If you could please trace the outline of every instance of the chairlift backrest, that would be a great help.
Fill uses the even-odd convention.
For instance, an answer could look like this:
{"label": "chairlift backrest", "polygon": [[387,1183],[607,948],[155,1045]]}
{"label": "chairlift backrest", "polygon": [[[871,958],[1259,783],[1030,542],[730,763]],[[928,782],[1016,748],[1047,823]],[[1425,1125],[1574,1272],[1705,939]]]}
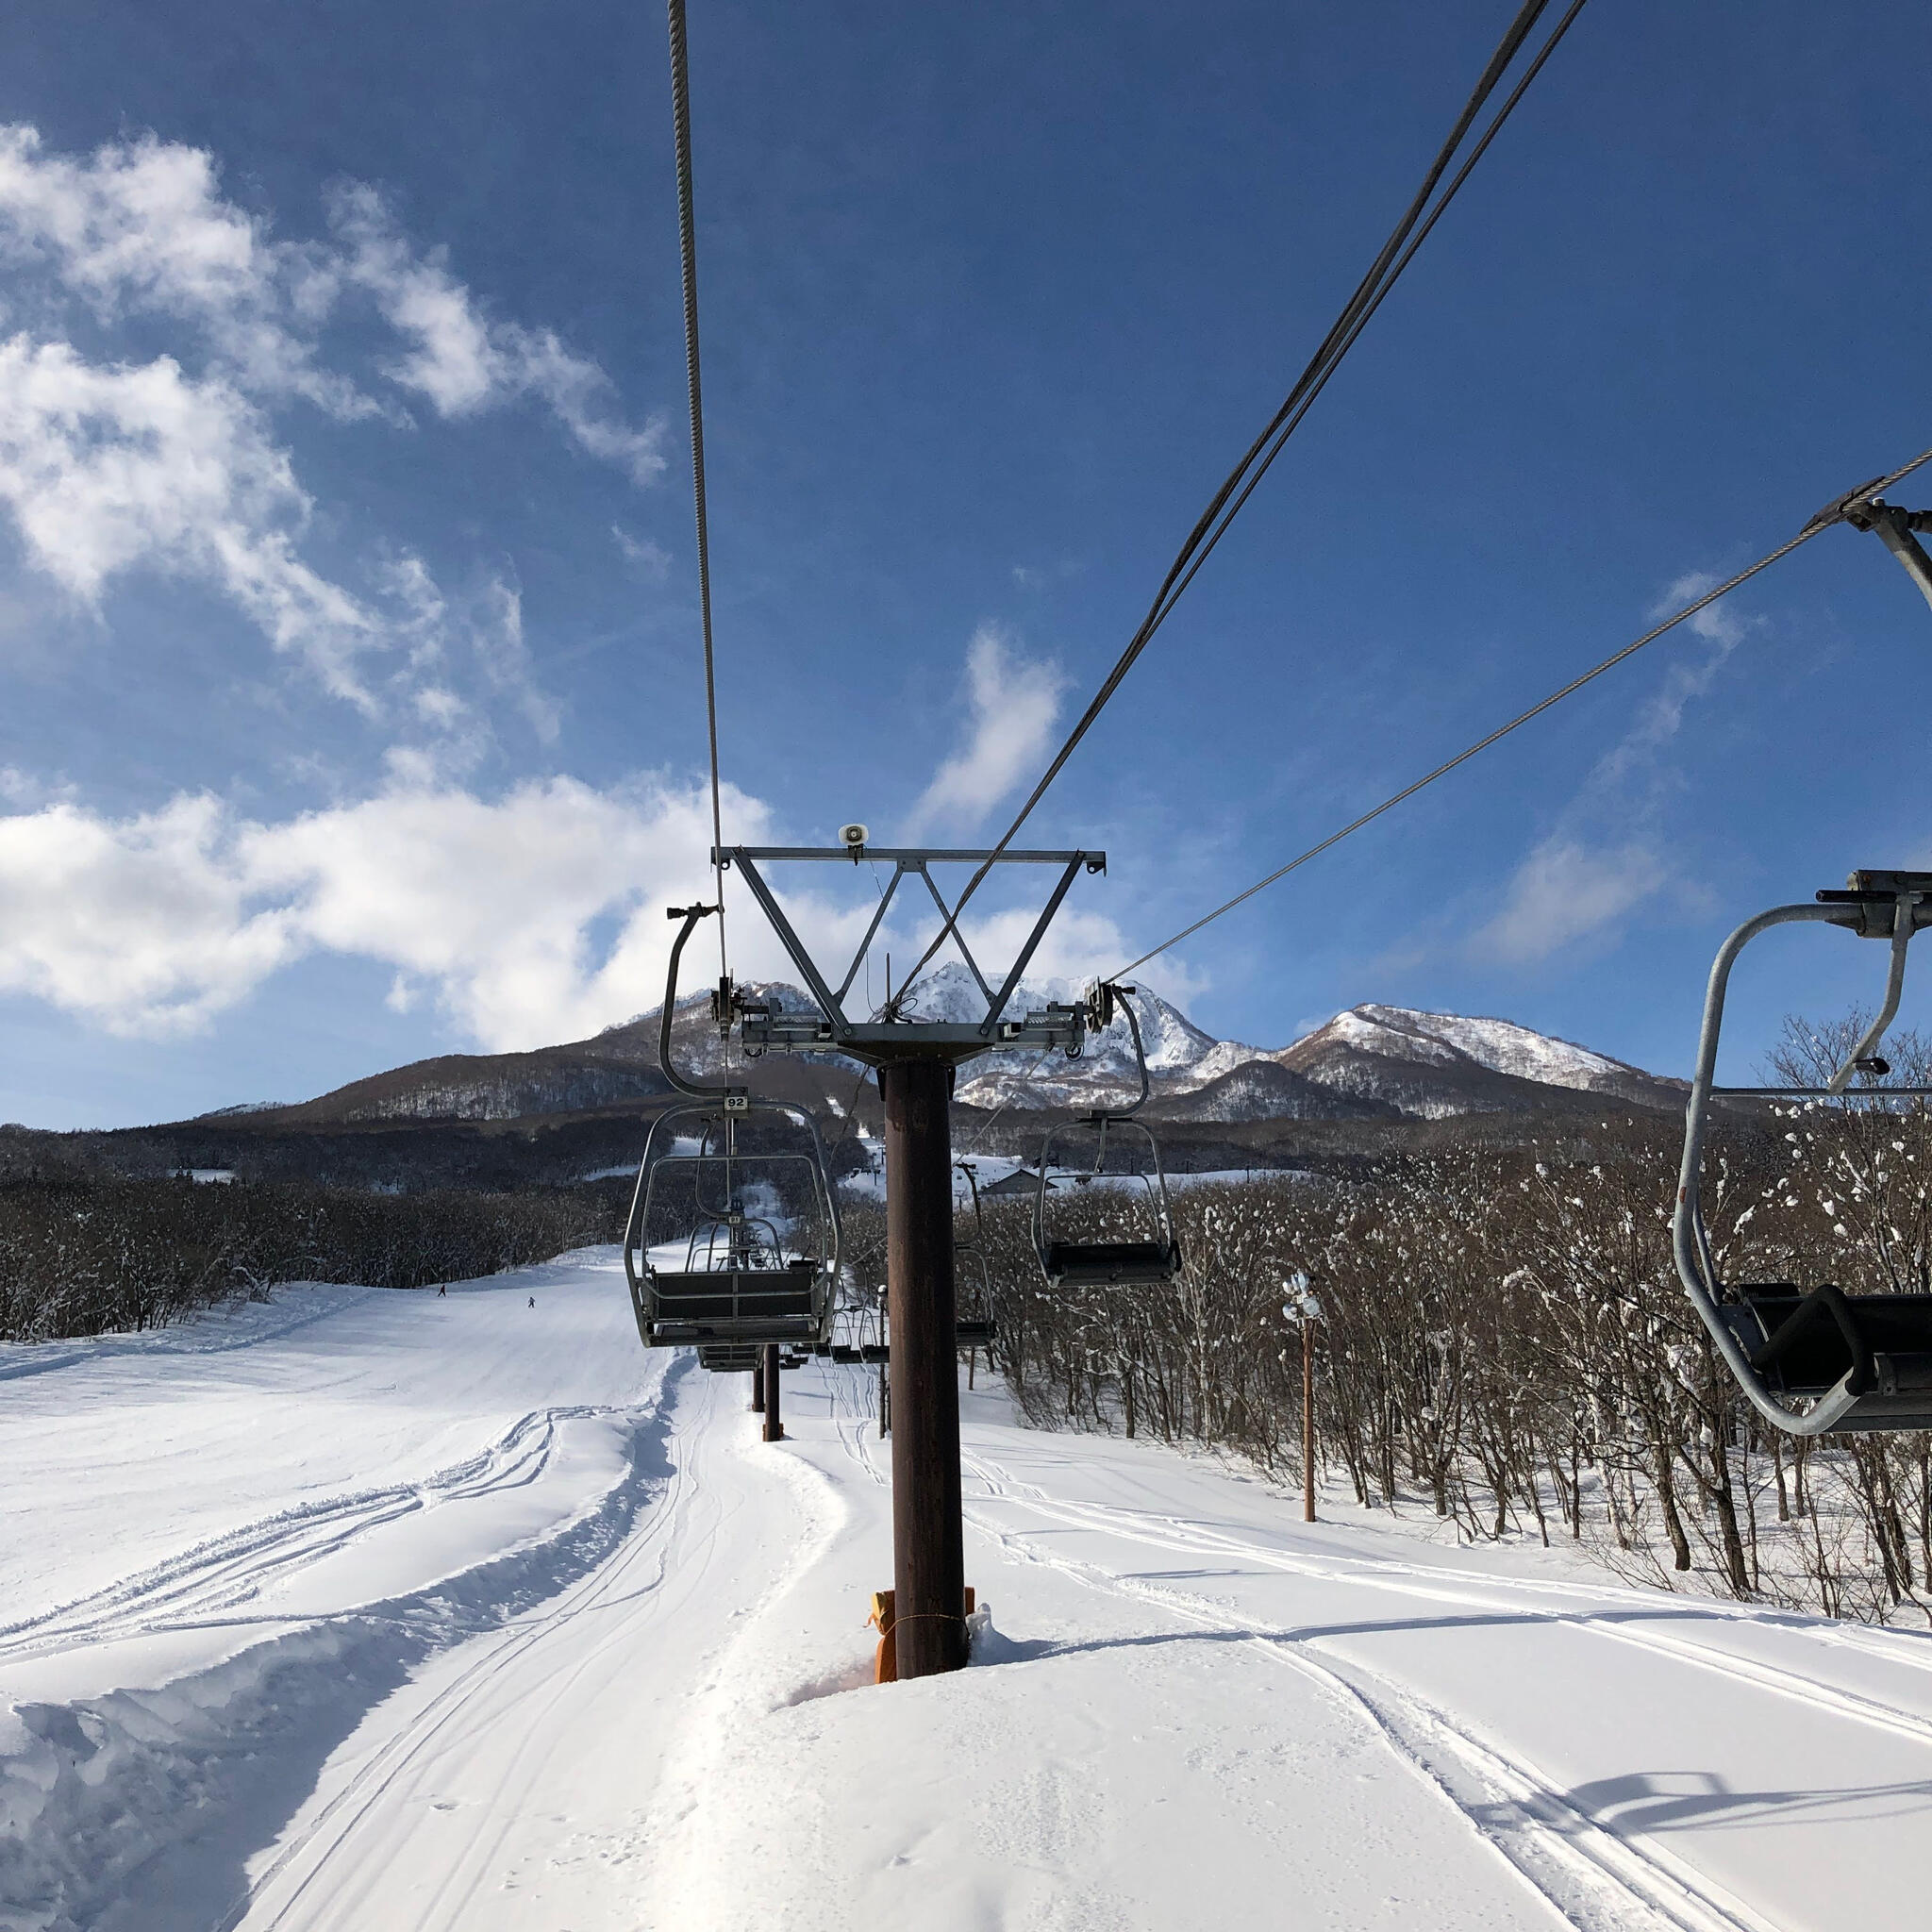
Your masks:
{"label": "chairlift backrest", "polygon": [[[1709,977],[1686,1127],[1673,1236],[1674,1257],[1681,1284],[1739,1386],[1761,1416],[1784,1432],[1798,1435],[1932,1428],[1932,1294],[1852,1295],[1827,1283],[1806,1292],[1790,1283],[1738,1283],[1723,1278],[1704,1222],[1700,1192],[1704,1141],[1714,1098],[1894,1103],[1932,1095],[1932,1088],[1877,1084],[1890,1070],[1878,1050],[1900,1007],[1908,944],[1932,923],[1932,873],[1872,872],[1853,873],[1845,890],[1820,891],[1812,903],[1777,907],[1741,924],[1721,947]],[[1890,946],[1886,990],[1879,1014],[1822,1086],[1718,1087],[1714,1075],[1729,976],[1743,947],[1773,926],[1792,923],[1827,924]]]}

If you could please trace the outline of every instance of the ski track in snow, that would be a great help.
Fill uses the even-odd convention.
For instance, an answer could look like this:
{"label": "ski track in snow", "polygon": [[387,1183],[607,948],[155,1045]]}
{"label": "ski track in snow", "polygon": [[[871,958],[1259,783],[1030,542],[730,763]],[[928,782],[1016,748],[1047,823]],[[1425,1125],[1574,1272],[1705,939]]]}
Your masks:
{"label": "ski track in snow", "polygon": [[485,1451],[417,1481],[325,1499],[282,1511],[199,1544],[89,1597],[0,1627],[0,1659],[38,1656],[127,1637],[220,1623],[253,1626],[262,1616],[222,1616],[258,1599],[266,1590],[382,1526],[439,1503],[470,1501],[536,1481],[549,1464],[559,1421],[619,1415],[617,1408],[575,1406],[525,1414]]}
{"label": "ski track in snow", "polygon": [[[175,1427],[147,1384],[263,1390],[298,1436],[309,1367],[352,1453],[358,1400],[377,1401],[389,1454],[408,1445],[397,1393],[440,1374],[421,1454],[391,1480],[333,1451],[287,1490],[273,1456],[208,1534],[131,1544],[127,1574],[62,1592],[62,1564],[92,1580],[98,1557],[72,1549],[28,1574],[43,1606],[0,1627],[0,1690],[89,1669],[134,1672],[125,1690],[0,1707],[0,1932],[725,1932],[774,1922],[801,1931],[898,1919],[930,1927],[1191,1927],[1270,1913],[1286,1880],[1314,1926],[1571,1926],[1577,1932],[1825,1932],[1924,1922],[1915,1854],[1932,1809],[1932,1640],[1629,1587],[1566,1557],[1439,1550],[1374,1526],[1301,1525],[1293,1503],[1217,1465],[1139,1444],[1023,1430],[991,1391],[965,1397],[965,1507],[980,1594],[1041,1638],[995,1633],[965,1676],[870,1690],[863,1593],[890,1579],[890,1443],[877,1438],[874,1372],[815,1368],[786,1378],[788,1445],[761,1445],[739,1379],[705,1376],[686,1356],[640,1360],[609,1256],[596,1254],[541,1276],[550,1325],[510,1319],[524,1288],[420,1300],[343,1292],[195,1331],[68,1345],[35,1385],[49,1428],[99,1426],[61,1400],[63,1365],[85,1376],[92,1404],[139,1389],[143,1427]],[[199,1471],[211,1439],[189,1433],[175,1447]],[[1164,1865],[1183,1874],[1163,1907],[1151,1902]],[[388,1367],[391,1342],[425,1363]],[[974,1767],[957,1790],[936,1768]]]}
{"label": "ski track in snow", "polygon": [[[1105,1505],[1057,1503],[1037,1491],[1023,1497],[992,1481],[999,1467],[974,1456],[969,1465],[1003,1500],[1020,1500],[1039,1514],[1079,1527],[1098,1527],[1127,1541],[1185,1554],[1224,1556],[1296,1575],[1358,1585],[1458,1607],[1507,1613],[1512,1621],[1573,1624],[1640,1650],[1677,1659],[1769,1692],[1931,1744],[1932,1722],[1851,1692],[1802,1679],[1738,1656],[1670,1635],[1630,1627],[1617,1620],[1624,1615],[1648,1622],[1672,1614],[1654,1596],[1641,1597],[1628,1612],[1524,1608],[1511,1595],[1602,1595],[1607,1592],[1583,1584],[1545,1583],[1512,1578],[1505,1589],[1474,1574],[1469,1582],[1491,1587],[1474,1591],[1448,1587],[1444,1573],[1383,1559],[1314,1561],[1172,1518],[1153,1519]],[[1703,1623],[1711,1615],[1701,1606],[1682,1614]],[[1277,1632],[1285,1641],[1310,1641],[1316,1639]],[[1932,1657],[1910,1660],[1920,1668],[1932,1668]],[[1792,1624],[1808,1636],[1816,1633],[1795,1618]]]}
{"label": "ski track in snow", "polygon": [[[219,1932],[233,1932],[247,1923],[277,1926],[307,1922],[318,1885],[326,1883],[345,1849],[431,1749],[452,1732],[537,1648],[611,1602],[619,1591],[650,1591],[664,1581],[665,1545],[674,1532],[688,1481],[683,1466],[676,1465],[632,1532],[609,1559],[535,1615],[482,1644],[478,1653],[376,1747],[314,1813],[287,1839],[218,1924]],[[458,1924],[488,1863],[489,1844],[475,1843],[425,1900],[422,1924]],[[509,1771],[497,1781],[499,1797],[511,1784],[519,1762],[513,1755]],[[573,1661],[579,1672],[610,1640],[592,1640],[591,1657]]]}
{"label": "ski track in snow", "polygon": [[[1560,1785],[1520,1755],[1509,1755],[1454,1722],[1424,1698],[1380,1673],[1311,1657],[1320,1641],[1267,1628],[1187,1597],[1021,1545],[978,1513],[968,1511],[973,1524],[1020,1559],[1046,1563],[1095,1588],[1152,1605],[1204,1626],[1246,1635],[1272,1660],[1309,1676],[1367,1720],[1401,1762],[1434,1789],[1578,1932],[1644,1932],[1662,1924],[1683,1932],[1778,1932],[1769,1922],[1687,1872],[1669,1854],[1605,1830],[1566,1798]],[[1218,1554],[1239,1553],[1280,1568],[1279,1553],[1225,1540],[1159,1539],[1137,1524],[1124,1532],[1129,1540],[1191,1553],[1211,1547]],[[971,1457],[967,1466],[996,1497],[1014,1500],[1004,1471],[982,1457]],[[1079,1518],[1036,1493],[1024,1499],[1027,1507],[1061,1522]],[[1098,1509],[1084,1514],[1128,1517],[1129,1513]],[[1350,1579],[1384,1583],[1373,1575]]]}

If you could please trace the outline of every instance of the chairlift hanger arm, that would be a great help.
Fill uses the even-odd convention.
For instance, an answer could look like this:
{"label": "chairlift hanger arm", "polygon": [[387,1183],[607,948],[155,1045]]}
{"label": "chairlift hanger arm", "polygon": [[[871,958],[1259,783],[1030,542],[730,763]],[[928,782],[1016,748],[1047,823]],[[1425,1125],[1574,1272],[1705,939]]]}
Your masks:
{"label": "chairlift hanger arm", "polygon": [[1878,496],[1866,493],[1875,487],[1869,483],[1819,513],[1822,521],[1842,519],[1859,531],[1876,533],[1932,606],[1932,558],[1913,533],[1932,529],[1932,511],[1912,511],[1885,502]]}
{"label": "chairlift hanger arm", "polygon": [[675,1091],[701,1099],[720,1099],[730,1111],[734,1100],[741,1105],[748,1090],[737,1086],[708,1087],[690,1080],[678,1072],[672,1059],[672,1041],[681,954],[699,922],[721,908],[710,905],[697,904],[691,907],[667,908],[667,917],[684,922],[671,948],[665,994],[660,1016],[659,1045],[660,1070]]}
{"label": "chairlift hanger arm", "polygon": [[1130,1120],[1146,1103],[1151,1093],[1151,1085],[1141,1029],[1131,997],[1138,989],[1107,980],[1093,990],[1095,1007],[1090,1017],[1090,1024],[1104,1029],[1117,1006],[1126,1019],[1135,1054],[1141,1092],[1127,1108],[1108,1110],[1113,1120]]}
{"label": "chairlift hanger arm", "polygon": [[[1886,991],[1881,1009],[1827,1084],[1832,1094],[1841,1094],[1854,1074],[1868,1064],[1895,1016],[1901,1000],[1908,945],[1916,927],[1916,913],[1922,894],[1901,891],[1896,899]],[[1875,1062],[1880,1071],[1888,1071],[1881,1062]]]}

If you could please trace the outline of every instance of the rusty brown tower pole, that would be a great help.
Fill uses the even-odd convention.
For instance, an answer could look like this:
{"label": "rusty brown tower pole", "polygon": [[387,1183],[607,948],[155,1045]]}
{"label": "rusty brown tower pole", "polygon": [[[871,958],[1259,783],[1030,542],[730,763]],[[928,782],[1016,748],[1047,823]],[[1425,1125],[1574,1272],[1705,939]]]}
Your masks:
{"label": "rusty brown tower pole", "polygon": [[938,1059],[908,1058],[886,1063],[879,1074],[885,1122],[888,1274],[891,1392],[896,1666],[902,1679],[958,1669],[966,1656],[950,1129],[951,1064]]}

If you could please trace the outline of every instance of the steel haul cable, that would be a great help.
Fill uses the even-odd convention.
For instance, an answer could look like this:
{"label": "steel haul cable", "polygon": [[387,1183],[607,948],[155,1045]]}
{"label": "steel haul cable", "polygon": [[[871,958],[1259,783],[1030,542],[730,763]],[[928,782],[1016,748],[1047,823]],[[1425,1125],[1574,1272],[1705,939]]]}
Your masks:
{"label": "steel haul cable", "polygon": [[703,428],[685,0],[667,0],[673,90],[674,124],[691,450],[710,777],[710,793],[721,974],[728,974],[723,884],[721,794]]}
{"label": "steel haul cable", "polygon": [[[1787,541],[1473,744],[1302,853],[1170,938],[1108,976],[1118,980],[1185,940],[1492,745],[1799,548],[1837,521],[1822,515]],[[1880,494],[1932,459],[1929,448],[1895,471],[1852,493],[1857,496]]]}
{"label": "steel haul cable", "polygon": [[[1388,292],[1480,159],[1586,2],[1574,0],[1438,199],[1435,192],[1482,109],[1524,45],[1549,0],[1524,0],[1476,84],[1411,203],[1279,408],[1215,493],[1168,571],[1145,617],[1101,688],[997,844],[994,855],[1006,850],[1225,532]],[[901,984],[902,1000],[947,936],[943,926]],[[991,858],[975,870],[953,909],[956,918],[991,871]]]}

